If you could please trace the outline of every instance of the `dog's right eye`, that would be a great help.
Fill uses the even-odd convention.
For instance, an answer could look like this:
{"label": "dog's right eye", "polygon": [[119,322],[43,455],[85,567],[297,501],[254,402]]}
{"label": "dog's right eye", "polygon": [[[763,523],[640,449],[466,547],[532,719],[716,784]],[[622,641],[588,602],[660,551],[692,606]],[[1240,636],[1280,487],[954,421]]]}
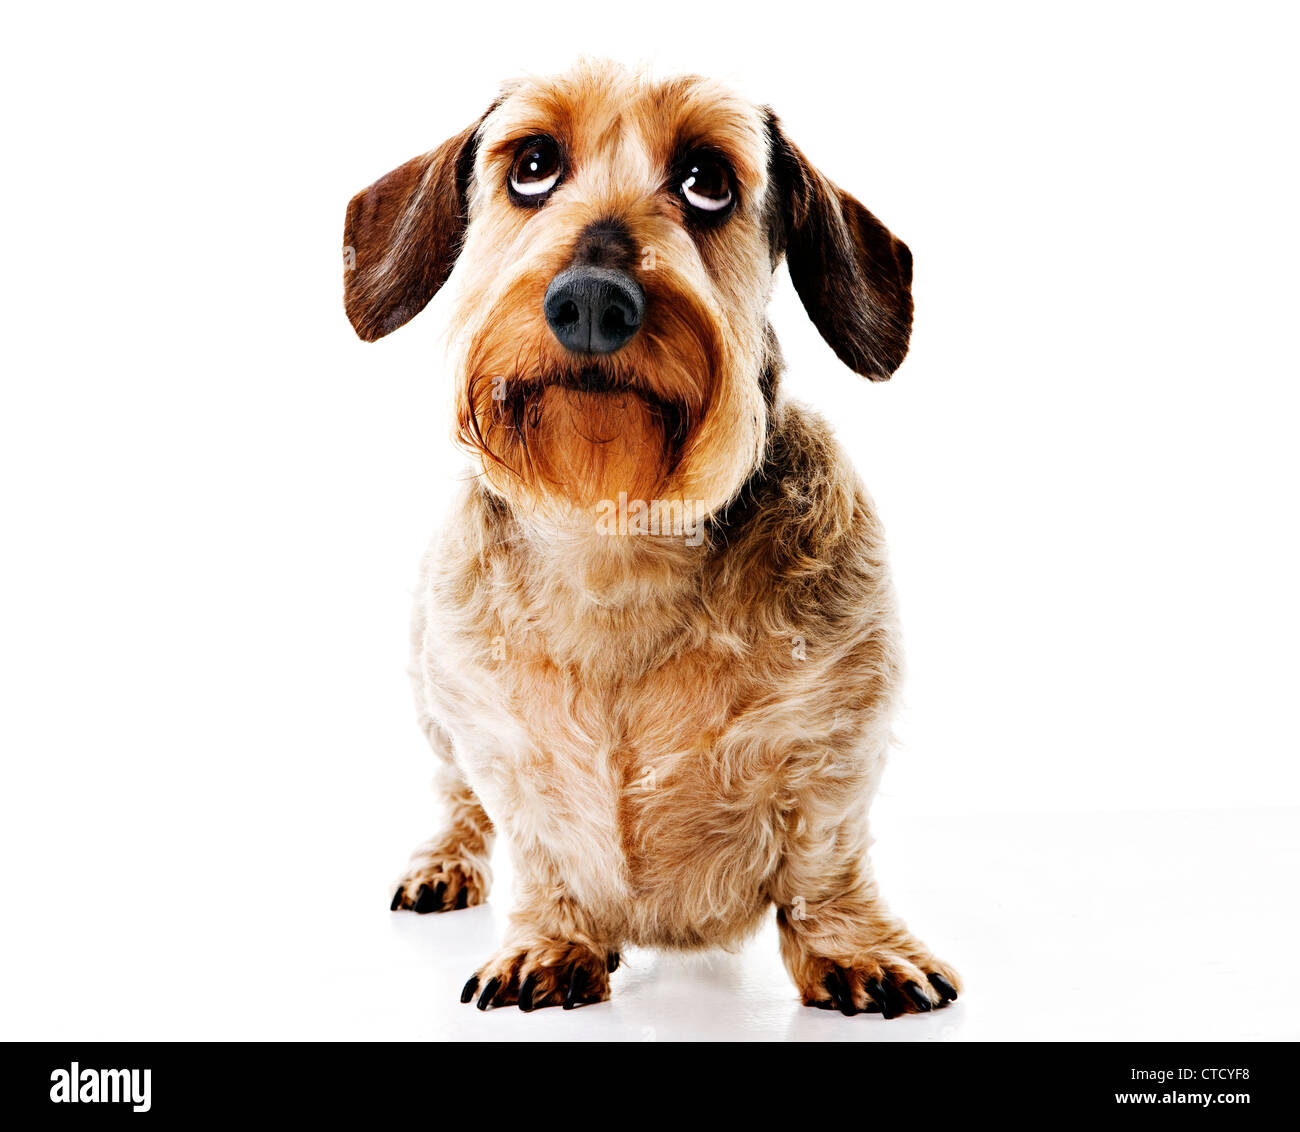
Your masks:
{"label": "dog's right eye", "polygon": [[531,138],[520,147],[512,166],[509,179],[510,195],[517,203],[534,207],[540,204],[559,182],[562,170],[559,147],[553,139],[545,137]]}

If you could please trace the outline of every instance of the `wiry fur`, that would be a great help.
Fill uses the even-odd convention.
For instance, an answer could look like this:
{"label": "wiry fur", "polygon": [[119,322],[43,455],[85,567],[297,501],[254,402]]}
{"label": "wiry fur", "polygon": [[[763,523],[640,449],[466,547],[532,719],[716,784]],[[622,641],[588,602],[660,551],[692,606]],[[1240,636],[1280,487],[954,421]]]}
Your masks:
{"label": "wiry fur", "polygon": [[[505,947],[470,982],[482,1005],[573,1003],[603,998],[623,944],[692,948],[737,943],[776,905],[784,960],[805,1002],[844,1010],[925,1011],[955,996],[959,978],[884,908],[871,875],[867,811],[883,767],[900,670],[895,611],[880,525],[855,473],[820,418],[779,398],[780,355],[764,314],[774,268],[788,252],[797,287],[819,328],[846,363],[876,379],[901,363],[911,319],[911,256],[867,210],[812,169],[769,113],[695,77],[656,82],[605,64],[585,64],[562,78],[513,84],[475,127],[357,197],[348,213],[358,268],[348,276],[350,317],[367,338],[423,307],[450,265],[426,262],[455,235],[459,434],[482,473],[463,491],[454,520],[426,557],[417,603],[411,672],[449,813],[447,830],[419,851],[393,902],[423,912],[474,904],[486,897],[493,830],[507,837],[518,883]],[[541,311],[547,283],[571,263],[581,234],[606,221],[623,226],[649,313],[636,339],[602,363],[597,385],[551,335]],[[598,534],[591,508],[622,491],[634,498],[702,500],[709,520],[702,546],[679,537]],[[735,212],[716,229],[693,228],[669,182],[681,152],[703,146],[726,156],[739,194]],[[520,208],[503,190],[518,142],[541,133],[558,139],[569,163],[562,186],[540,209]],[[418,256],[391,242],[423,240]]]}

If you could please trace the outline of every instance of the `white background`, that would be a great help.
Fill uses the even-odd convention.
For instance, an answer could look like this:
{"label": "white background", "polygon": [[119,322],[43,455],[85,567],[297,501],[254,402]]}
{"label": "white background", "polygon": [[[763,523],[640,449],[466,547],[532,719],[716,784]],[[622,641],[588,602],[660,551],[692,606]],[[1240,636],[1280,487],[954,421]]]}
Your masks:
{"label": "white background", "polygon": [[[3,510],[0,1035],[9,1038],[368,1037],[1120,1038],[1296,1037],[1295,878],[1300,852],[1296,709],[1297,259],[1294,18],[1282,4],[762,5],[495,3],[446,5],[69,6],[6,16],[3,304]],[[842,368],[808,322],[782,270],[772,313],[790,364],[787,391],[831,417],[886,518],[911,664],[902,740],[876,811],[885,892],[971,984],[949,1012],[887,1024],[803,1011],[779,968],[770,929],[737,956],[633,957],[609,1004],[570,1014],[476,1013],[454,1001],[461,982],[494,947],[508,898],[502,875],[489,908],[443,917],[389,916],[390,881],[431,827],[430,761],[414,725],[404,670],[409,594],[420,554],[463,467],[449,440],[451,390],[439,347],[441,303],[377,346],[357,342],[341,310],[342,211],[353,192],[472,121],[508,75],[562,68],[582,52],[719,76],[777,110],[800,147],[912,246],[918,311],[911,356],[890,384],[872,387]]]}

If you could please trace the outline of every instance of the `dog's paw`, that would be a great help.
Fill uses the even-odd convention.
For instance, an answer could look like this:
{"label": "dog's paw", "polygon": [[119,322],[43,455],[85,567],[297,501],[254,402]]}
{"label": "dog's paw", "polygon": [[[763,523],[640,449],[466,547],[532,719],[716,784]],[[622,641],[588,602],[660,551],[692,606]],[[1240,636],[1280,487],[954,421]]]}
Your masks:
{"label": "dog's paw", "polygon": [[842,1014],[879,1013],[887,1020],[908,1013],[927,1013],[957,999],[961,984],[956,971],[940,961],[926,958],[915,962],[895,954],[863,955],[842,963],[823,958],[807,957],[800,988],[804,1004],[826,1010],[839,1010]]}
{"label": "dog's paw", "polygon": [[443,912],[479,905],[487,899],[490,881],[483,871],[459,857],[432,852],[420,852],[413,860],[408,870],[399,881],[391,903],[391,910],[408,909],[420,913]]}
{"label": "dog's paw", "polygon": [[475,1001],[479,1010],[516,1004],[524,1012],[548,1006],[561,1006],[566,1010],[607,1000],[610,992],[609,974],[619,966],[618,952],[598,953],[581,944],[544,940],[526,949],[508,948],[500,952],[469,979],[462,991],[461,1003]]}

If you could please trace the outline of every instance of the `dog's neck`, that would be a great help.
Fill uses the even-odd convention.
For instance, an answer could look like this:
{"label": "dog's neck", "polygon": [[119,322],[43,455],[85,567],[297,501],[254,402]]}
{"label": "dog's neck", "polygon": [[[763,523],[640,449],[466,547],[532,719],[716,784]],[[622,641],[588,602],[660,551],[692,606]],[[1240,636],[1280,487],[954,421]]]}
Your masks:
{"label": "dog's neck", "polygon": [[701,582],[712,550],[707,543],[690,547],[683,538],[632,535],[611,537],[597,533],[589,523],[568,525],[516,515],[504,500],[480,498],[488,509],[480,512],[488,521],[483,549],[500,563],[493,573],[510,592],[501,596],[509,620],[550,663],[584,672],[588,680],[601,680],[604,674],[657,667],[678,647],[684,626],[692,622],[690,610],[700,608]]}
{"label": "dog's neck", "polygon": [[524,549],[537,574],[562,588],[571,589],[581,602],[609,609],[648,605],[677,597],[701,568],[711,551],[707,544],[688,535],[646,535],[617,530],[602,531],[588,518],[567,523],[514,516]]}

